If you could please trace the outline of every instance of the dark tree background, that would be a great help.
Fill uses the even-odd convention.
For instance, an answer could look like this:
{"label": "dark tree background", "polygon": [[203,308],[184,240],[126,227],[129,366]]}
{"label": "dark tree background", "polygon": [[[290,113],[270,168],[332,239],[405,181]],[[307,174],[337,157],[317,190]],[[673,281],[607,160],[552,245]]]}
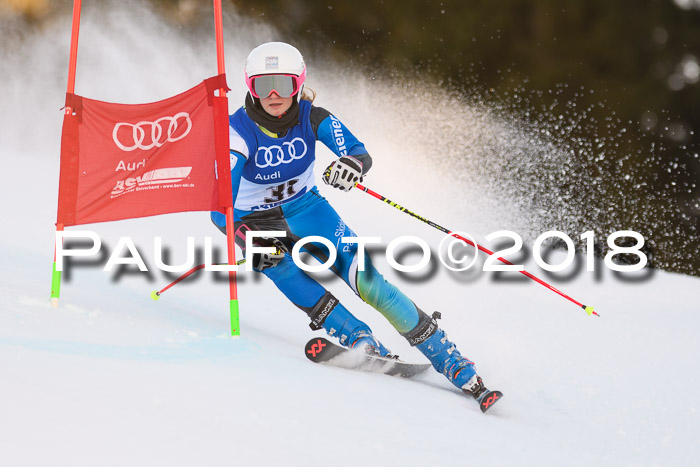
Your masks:
{"label": "dark tree background", "polygon": [[[397,0],[304,2],[296,0],[234,0],[238,12],[276,25],[283,39],[304,45],[305,49],[331,54],[371,74],[419,77],[436,80],[467,95],[493,96],[506,102],[505,107],[535,120],[552,118],[546,111],[558,103],[575,101],[578,109],[589,109],[579,129],[568,133],[567,138],[605,141],[606,161],[592,161],[592,154],[579,154],[579,165],[587,167],[591,173],[603,173],[602,179],[613,184],[617,172],[611,161],[624,159],[642,181],[631,187],[617,185],[609,192],[641,201],[633,206],[646,210],[641,223],[653,220],[655,226],[640,225],[640,219],[630,217],[628,225],[649,236],[649,248],[656,247],[651,264],[684,273],[700,274],[700,162],[698,155],[700,144],[700,3],[693,0],[601,0],[401,1]],[[528,95],[527,99],[512,100],[513,91]]]}
{"label": "dark tree background", "polygon": [[[538,122],[552,119],[552,107],[575,103],[576,112],[566,114],[578,124],[560,139],[572,141],[572,167],[608,186],[609,198],[598,203],[619,205],[615,215],[632,228],[644,233],[653,252],[652,265],[670,270],[700,275],[700,87],[700,0],[481,0],[405,1],[394,0],[314,1],[290,0],[224,0],[224,8],[234,10],[240,15],[275,26],[280,34],[279,39],[298,44],[305,54],[329,55],[374,75],[431,80],[456,93],[483,101]],[[171,20],[196,26],[206,14],[210,28],[211,1],[200,0],[150,0]],[[40,21],[52,11],[47,1],[15,1],[27,4],[26,21]],[[585,150],[603,141],[606,160],[595,159],[594,151]],[[633,173],[630,183],[616,183],[623,173]]]}

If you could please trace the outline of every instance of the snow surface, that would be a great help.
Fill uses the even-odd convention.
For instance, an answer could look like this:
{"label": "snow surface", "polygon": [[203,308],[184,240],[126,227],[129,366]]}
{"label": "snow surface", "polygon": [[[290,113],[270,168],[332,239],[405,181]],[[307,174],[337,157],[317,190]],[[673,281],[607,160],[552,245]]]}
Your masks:
{"label": "snow surface", "polygon": [[[441,310],[448,335],[476,363],[487,384],[506,393],[496,410],[486,415],[434,371],[412,381],[315,365],[303,355],[303,344],[312,336],[305,315],[289,304],[267,279],[240,273],[241,338],[229,338],[228,287],[208,273],[172,288],[155,303],[148,294],[173,280],[154,268],[153,236],[162,236],[176,263],[184,261],[185,237],[194,236],[199,247],[209,235],[223,251],[225,239],[211,226],[206,213],[181,214],[72,228],[97,231],[109,250],[121,236],[131,236],[151,269],[150,274],[106,274],[98,264],[75,266],[63,285],[60,307],[52,310],[48,301],[58,174],[58,160],[64,71],[69,31],[67,16],[29,40],[25,50],[3,51],[10,73],[0,96],[8,109],[25,109],[2,114],[2,162],[6,174],[0,187],[5,228],[0,236],[0,466],[222,465],[436,465],[697,465],[700,454],[700,401],[698,364],[699,279],[661,272],[636,281],[624,281],[598,263],[596,273],[578,272],[569,280],[552,280],[552,284],[584,303],[593,305],[602,317],[590,317],[569,302],[533,282],[496,280],[489,273],[452,274],[439,265],[432,274],[400,275],[388,267],[381,250],[372,254],[377,267],[426,311]],[[310,81],[319,92],[319,104],[335,112],[366,142],[376,161],[367,186],[449,228],[467,231],[481,240],[492,231],[526,225],[529,214],[491,200],[478,184],[454,186],[451,172],[425,164],[425,148],[414,142],[440,134],[441,125],[392,118],[388,107],[367,111],[386,94],[361,77],[348,77],[340,83],[329,78],[338,65],[310,61]],[[90,97],[129,102],[157,100],[184,89],[213,73],[215,65],[211,44],[192,44],[144,10],[130,33],[151,34],[152,50],[178,50],[188,60],[176,60],[166,54],[133,54],[129,46],[109,38],[124,37],[124,22],[108,21],[86,8],[84,12],[77,90]],[[360,192],[344,193],[321,189],[357,234],[380,236],[387,242],[401,235],[419,235],[436,250],[441,234]],[[422,360],[378,313],[359,301],[341,282],[321,273],[324,283],[392,349],[408,361]],[[250,45],[274,37],[271,28],[243,29],[229,11],[227,31],[232,108],[241,102],[244,87],[237,72]],[[477,114],[471,132],[499,131]],[[411,92],[392,94],[402,106],[411,106]],[[527,269],[550,281],[531,259],[525,262]],[[316,169],[321,171],[331,156],[322,150]],[[24,76],[21,63],[36,72]],[[23,98],[30,100],[26,106],[12,107]],[[30,93],[42,81],[41,92]],[[108,14],[125,14],[116,7]]]}

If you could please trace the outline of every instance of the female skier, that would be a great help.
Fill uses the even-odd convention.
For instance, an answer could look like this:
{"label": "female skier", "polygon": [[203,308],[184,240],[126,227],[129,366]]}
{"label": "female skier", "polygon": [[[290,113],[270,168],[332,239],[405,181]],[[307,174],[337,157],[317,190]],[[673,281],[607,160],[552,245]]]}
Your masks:
{"label": "female skier", "polygon": [[[341,345],[373,354],[391,357],[390,352],[373,335],[368,325],[358,319],[326,289],[297,266],[289,253],[297,241],[308,236],[321,236],[336,244],[338,231],[345,237],[355,236],[315,186],[313,170],[315,159],[315,144],[318,139],[339,157],[326,168],[322,178],[324,183],[347,192],[371,169],[372,159],[362,143],[329,111],[312,105],[314,93],[304,89],[306,69],[302,55],[294,46],[280,42],[268,42],[251,50],[245,65],[245,80],[249,90],[243,106],[230,116],[230,143],[236,243],[245,251],[245,232],[250,231],[285,231],[286,237],[258,239],[256,245],[276,247],[276,254],[253,254],[253,269],[266,275],[289,300],[309,316],[312,330],[325,329],[329,335],[337,337]],[[345,281],[360,298],[380,312],[409,343],[419,349],[439,372],[458,388],[478,399],[486,390],[471,361],[463,357],[436,322],[393,285],[386,281],[365,255],[364,271],[357,267],[357,244],[344,244],[331,268],[334,273]],[[324,264],[329,257],[328,249],[322,243],[307,243],[303,249]],[[214,212],[211,219],[224,234],[227,222],[222,214]]]}

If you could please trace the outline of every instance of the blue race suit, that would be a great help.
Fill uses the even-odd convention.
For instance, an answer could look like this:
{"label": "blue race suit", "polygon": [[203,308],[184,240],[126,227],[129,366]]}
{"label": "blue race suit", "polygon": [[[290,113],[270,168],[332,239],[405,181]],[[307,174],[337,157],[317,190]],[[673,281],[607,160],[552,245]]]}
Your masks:
{"label": "blue race suit", "polygon": [[[282,135],[274,134],[259,126],[250,118],[243,107],[230,116],[231,179],[235,196],[234,213],[236,243],[245,251],[245,232],[249,230],[262,231],[284,231],[287,237],[279,238],[289,252],[302,237],[322,236],[336,246],[337,256],[330,269],[346,282],[359,297],[386,317],[393,327],[430,359],[434,367],[459,388],[475,375],[473,363],[463,358],[436,323],[395,286],[386,281],[372,265],[366,254],[364,269],[358,268],[357,244],[340,243],[341,238],[356,236],[319,192],[314,181],[315,144],[318,139],[338,156],[368,156],[365,147],[335,116],[302,100],[299,104],[299,121]],[[286,253],[276,266],[264,268],[260,271],[272,280],[287,298],[310,317],[312,329],[324,329],[331,335],[337,336],[343,345],[352,345],[353,336],[371,333],[368,326],[356,318],[329,292],[294,263],[290,254]],[[302,250],[325,264],[330,251],[321,243],[307,243]],[[211,220],[225,233],[225,216],[213,211]],[[312,124],[313,110],[322,110],[323,120]]]}
{"label": "blue race suit", "polygon": [[[315,133],[310,120],[312,105],[303,99],[300,103],[299,124],[295,125],[282,137],[263,130],[249,118],[243,107],[230,116],[231,170],[233,189],[237,193],[234,212],[237,244],[245,250],[245,230],[285,230],[288,237],[279,239],[290,249],[301,238],[314,235],[325,237],[337,247],[337,257],[330,269],[342,279],[365,301],[382,313],[399,332],[404,333],[415,328],[419,320],[418,310],[411,300],[389,282],[374,268],[366,254],[364,271],[358,272],[357,257],[357,245],[340,243],[341,237],[356,236],[319,192],[314,181],[315,143],[318,138],[338,156],[366,154],[365,148],[337,118],[330,114],[322,120]],[[290,254],[286,254],[284,259],[276,266],[262,271],[287,297],[291,302],[311,316],[315,307],[327,305],[327,290],[294,264]],[[328,257],[327,247],[319,243],[309,243],[302,249],[323,263]],[[215,212],[211,216],[217,226],[225,232],[225,216]]]}

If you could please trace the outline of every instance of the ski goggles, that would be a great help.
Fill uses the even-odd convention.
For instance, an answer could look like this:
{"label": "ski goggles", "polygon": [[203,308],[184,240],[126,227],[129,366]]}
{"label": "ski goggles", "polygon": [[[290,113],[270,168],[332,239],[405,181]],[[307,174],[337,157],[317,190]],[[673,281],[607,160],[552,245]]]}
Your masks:
{"label": "ski goggles", "polygon": [[277,93],[280,97],[285,98],[291,97],[298,92],[305,77],[303,72],[302,76],[298,76],[286,74],[276,74],[255,76],[251,78],[247,78],[247,84],[253,96],[257,98],[266,98],[273,92]]}

